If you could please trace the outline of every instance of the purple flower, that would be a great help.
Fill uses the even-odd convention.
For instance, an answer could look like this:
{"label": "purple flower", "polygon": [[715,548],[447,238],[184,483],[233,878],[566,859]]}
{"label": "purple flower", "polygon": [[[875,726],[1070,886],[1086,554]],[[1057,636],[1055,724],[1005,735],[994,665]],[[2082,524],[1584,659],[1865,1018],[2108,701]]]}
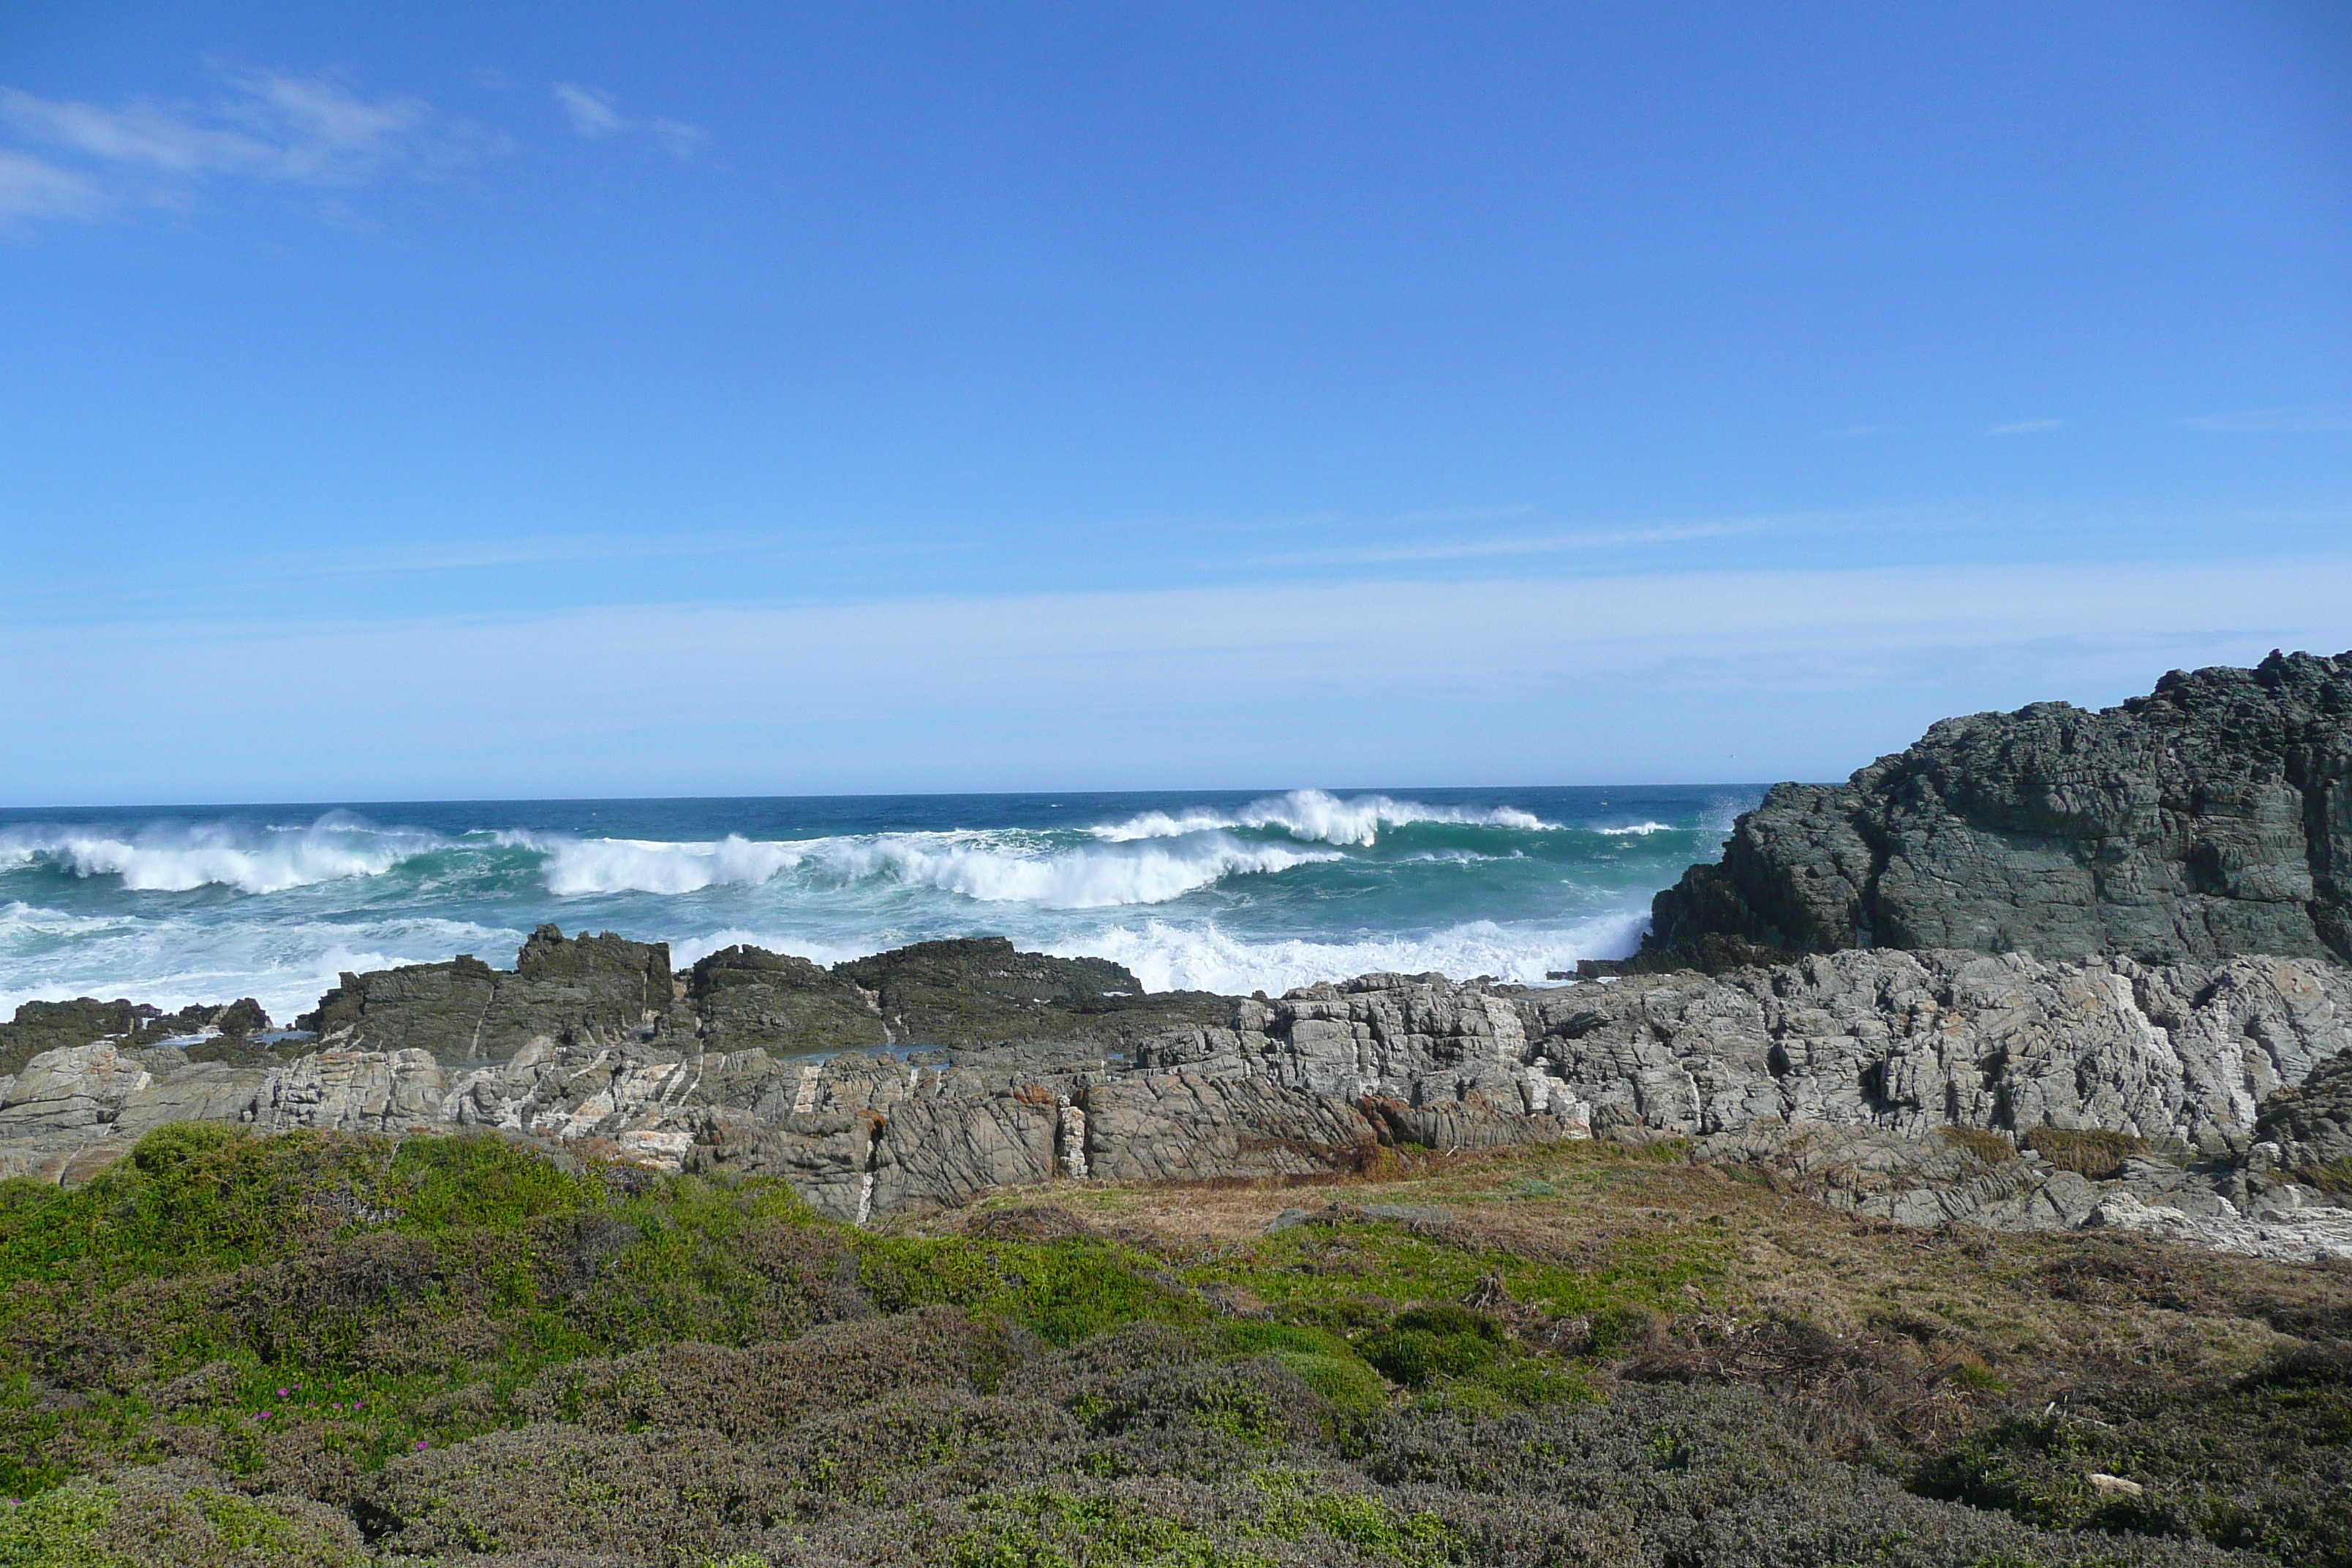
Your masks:
{"label": "purple flower", "polygon": [[425,1439],[418,1439],[415,1443],[415,1447],[420,1450],[424,1449],[427,1447],[427,1443]]}
{"label": "purple flower", "polygon": [[282,1400],[289,1397],[289,1389],[281,1387],[276,1391],[277,1396]]}
{"label": "purple flower", "polygon": [[272,1413],[268,1410],[265,1409],[257,1413],[257,1419],[268,1419]]}

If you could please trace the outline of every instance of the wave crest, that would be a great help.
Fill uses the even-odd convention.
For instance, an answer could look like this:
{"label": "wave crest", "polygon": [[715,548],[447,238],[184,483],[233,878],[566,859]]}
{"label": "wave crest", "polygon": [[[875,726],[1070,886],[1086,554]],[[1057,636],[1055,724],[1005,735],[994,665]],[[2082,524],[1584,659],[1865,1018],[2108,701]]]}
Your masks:
{"label": "wave crest", "polygon": [[1243,941],[1212,927],[1181,926],[1152,919],[1139,928],[1116,927],[1053,942],[1047,949],[1060,956],[1108,958],[1128,967],[1150,991],[1205,990],[1229,994],[1280,994],[1295,987],[1381,972],[1416,973],[1437,972],[1460,981],[1482,974],[1517,984],[1541,984],[1551,972],[1571,970],[1579,958],[1622,957],[1633,951],[1648,923],[1645,910],[1624,910],[1552,929],[1513,929],[1483,920],[1422,934],[1336,942],[1302,939]]}
{"label": "wave crest", "polygon": [[550,891],[562,898],[635,891],[664,895],[688,894],[718,885],[760,885],[802,861],[802,846],[747,839],[734,834],[716,842],[680,842],[606,838],[581,839],[520,832],[498,834],[499,843],[539,851],[547,857],[541,873]]}
{"label": "wave crest", "polygon": [[1433,805],[1377,795],[1341,798],[1316,788],[1255,801],[1229,815],[1202,808],[1174,815],[1156,810],[1090,829],[1097,837],[1115,842],[1182,837],[1196,833],[1240,828],[1278,828],[1301,840],[1371,847],[1381,828],[1423,823],[1498,827],[1520,830],[1549,830],[1556,826],[1515,806],[1479,808]]}
{"label": "wave crest", "polygon": [[1016,834],[951,832],[769,843],[731,837],[714,843],[559,838],[524,834],[500,834],[501,841],[546,854],[541,874],[551,892],[566,898],[635,891],[674,896],[721,885],[760,885],[795,868],[839,884],[880,879],[936,889],[982,902],[1021,902],[1054,910],[1164,903],[1236,874],[1280,872],[1297,865],[1339,858],[1338,853],[1246,844],[1219,832],[1182,845],[1144,842],[1113,847],[1094,846],[1040,851]]}
{"label": "wave crest", "polygon": [[1003,848],[982,843],[934,842],[911,835],[836,843],[814,858],[845,880],[878,875],[989,902],[1023,902],[1053,909],[1083,909],[1168,902],[1235,874],[1276,873],[1298,865],[1340,858],[1336,853],[1245,844],[1219,833],[1183,846],[1144,843],[1123,848],[1080,847],[1039,854],[1008,853]]}
{"label": "wave crest", "polygon": [[0,831],[0,867],[45,862],[79,877],[120,876],[126,889],[184,892],[211,884],[263,895],[342,878],[381,875],[403,860],[440,848],[445,840],[421,829],[377,827],[348,813],[333,811],[306,826],[250,826],[226,821],[205,823],[155,822],[127,834],[119,828],[34,826]]}

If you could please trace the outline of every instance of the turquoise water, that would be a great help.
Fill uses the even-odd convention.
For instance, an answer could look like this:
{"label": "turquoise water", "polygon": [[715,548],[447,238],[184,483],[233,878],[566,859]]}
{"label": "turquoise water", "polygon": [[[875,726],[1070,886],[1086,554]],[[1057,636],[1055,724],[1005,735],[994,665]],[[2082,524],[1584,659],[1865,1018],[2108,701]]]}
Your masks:
{"label": "turquoise water", "polygon": [[340,972],[473,953],[500,964],[540,921],[671,942],[677,963],[740,941],[829,962],[929,937],[1003,933],[1025,947],[1125,963],[1150,989],[1268,990],[1382,969],[1538,981],[1581,957],[1621,956],[1639,941],[1651,896],[1695,860],[1716,858],[1733,816],[1761,796],[1755,785],[1260,794],[1227,793],[518,802],[0,812],[0,1005],[85,994],[180,1005],[255,995],[281,1021],[310,1006]]}

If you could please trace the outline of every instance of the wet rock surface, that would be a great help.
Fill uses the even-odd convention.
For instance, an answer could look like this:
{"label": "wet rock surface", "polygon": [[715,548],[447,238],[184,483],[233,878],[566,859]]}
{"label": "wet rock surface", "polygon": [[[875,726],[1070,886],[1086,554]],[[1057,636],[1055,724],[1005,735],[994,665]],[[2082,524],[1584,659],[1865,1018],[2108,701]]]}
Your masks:
{"label": "wet rock surface", "polygon": [[1738,822],[1719,865],[1694,867],[1654,903],[1653,959],[1882,948],[2024,951],[2050,960],[2114,953],[2159,964],[2254,953],[2352,960],[2352,652],[2333,658],[2273,655],[2255,669],[2220,668],[2167,675],[2149,696],[2095,712],[2055,702],[1939,721],[1912,748],[1864,767],[1843,785],[1780,784]]}

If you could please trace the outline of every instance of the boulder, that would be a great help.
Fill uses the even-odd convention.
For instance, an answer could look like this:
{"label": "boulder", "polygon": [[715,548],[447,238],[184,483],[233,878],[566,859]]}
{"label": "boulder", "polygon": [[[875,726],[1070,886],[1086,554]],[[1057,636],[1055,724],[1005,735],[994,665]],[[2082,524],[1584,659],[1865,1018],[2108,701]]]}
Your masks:
{"label": "boulder", "polygon": [[1711,943],[1806,953],[1873,947],[2023,952],[2052,959],[2116,955],[2148,963],[2214,961],[2243,953],[2352,960],[2352,652],[2333,658],[2274,654],[2255,669],[2219,668],[2165,676],[2151,695],[2094,712],[2053,702],[1940,721],[1907,751],[1878,760],[1841,785],[1779,784],[1737,822],[1719,865],[1696,866],[1655,900],[1646,952],[1654,961],[1707,954]]}

